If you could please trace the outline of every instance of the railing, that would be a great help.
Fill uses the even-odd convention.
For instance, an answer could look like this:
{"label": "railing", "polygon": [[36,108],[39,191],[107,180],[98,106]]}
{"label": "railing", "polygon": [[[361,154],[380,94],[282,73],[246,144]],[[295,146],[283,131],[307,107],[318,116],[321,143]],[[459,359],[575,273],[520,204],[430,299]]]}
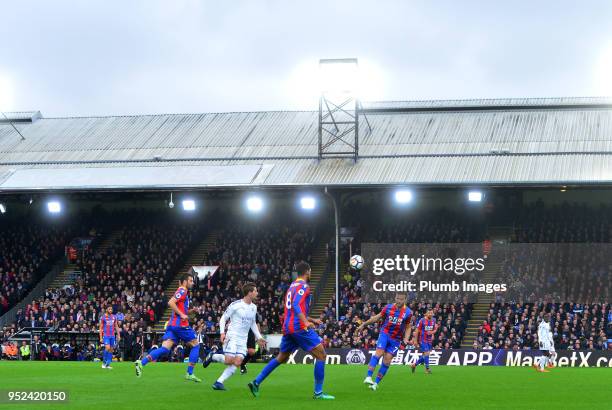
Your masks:
{"label": "railing", "polygon": [[[330,273],[332,270],[332,262],[334,262],[335,254],[334,252],[334,257],[330,257],[330,251],[328,248],[327,253],[328,257],[327,259],[327,263],[325,267],[324,271],[315,289],[314,294],[314,300],[311,306],[316,306],[321,298],[321,292],[326,286],[329,279]],[[335,270],[335,265],[334,268]]]}
{"label": "railing", "polygon": [[73,282],[75,282],[82,277],[82,272],[77,270],[73,270],[75,271],[70,271],[68,274],[68,278]]}
{"label": "railing", "polygon": [[63,258],[61,258],[42,279],[38,283],[29,293],[29,294],[6,313],[0,317],[0,327],[5,326],[15,321],[18,309],[24,309],[26,305],[32,303],[37,298],[43,295],[47,288],[65,267],[65,262]]}
{"label": "railing", "polygon": [[12,342],[21,341],[25,340],[30,341],[33,339],[33,334],[39,334],[43,332],[48,331],[51,327],[24,327],[7,339]]}

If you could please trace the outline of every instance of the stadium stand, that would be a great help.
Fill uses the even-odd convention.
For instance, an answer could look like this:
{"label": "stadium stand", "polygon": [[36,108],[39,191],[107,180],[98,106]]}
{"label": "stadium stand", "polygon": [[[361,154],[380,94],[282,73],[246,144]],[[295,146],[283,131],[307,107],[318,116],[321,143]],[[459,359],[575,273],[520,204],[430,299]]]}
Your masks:
{"label": "stadium stand", "polygon": [[474,347],[491,348],[521,349],[526,348],[537,348],[537,328],[543,312],[551,312],[551,322],[555,343],[557,349],[580,350],[601,350],[612,347],[607,344],[610,319],[610,304],[604,304],[583,305],[574,303],[550,304],[517,304],[492,304],[486,319],[480,327],[478,338],[474,343]]}
{"label": "stadium stand", "polygon": [[[348,207],[352,211],[347,217],[348,223],[356,226],[359,233],[351,244],[355,253],[359,253],[360,242],[389,243],[412,243],[467,242],[478,242],[483,240],[483,227],[474,222],[469,221],[453,212],[445,209],[440,209],[415,213],[405,217],[399,222],[383,215],[378,218],[361,219],[360,215],[375,215],[381,212],[373,204],[355,202]],[[360,335],[355,335],[356,328],[364,321],[381,310],[384,305],[378,304],[363,303],[361,299],[361,288],[363,284],[359,273],[343,265],[339,320],[335,321],[335,297],[331,299],[320,315],[324,322],[319,331],[328,347],[359,347],[370,348],[375,346],[379,330],[379,325],[372,325]],[[471,304],[430,304],[416,301],[410,304],[415,313],[412,318],[415,323],[429,307],[434,309],[436,321],[442,325],[433,342],[437,348],[459,348],[471,309]],[[342,260],[349,260],[348,248],[344,246]]]}
{"label": "stadium stand", "polygon": [[[150,328],[165,308],[166,300],[163,293],[164,287],[184,260],[186,254],[200,233],[197,225],[166,220],[160,215],[150,212],[139,212],[135,214],[116,215],[111,218],[116,226],[129,219],[129,225],[118,228],[118,234],[111,246],[105,249],[91,247],[82,252],[75,263],[80,274],[73,284],[47,289],[45,295],[18,311],[16,323],[3,331],[5,339],[20,328],[29,327],[47,328],[43,340],[48,347],[55,343],[61,348],[49,351],[49,357],[59,358],[74,358],[89,349],[94,349],[97,341],[98,319],[101,311],[107,306],[112,306],[121,321],[122,330],[121,351],[125,357],[133,358],[140,355],[143,347],[147,347],[147,340],[152,344],[154,340],[145,338],[144,332]],[[62,351],[67,343],[71,346],[69,353]],[[86,338],[77,338],[75,334],[84,334]]]}
{"label": "stadium stand", "polygon": [[[497,300],[488,307],[485,318],[479,318],[478,334],[474,342],[466,341],[466,345],[478,348],[507,348],[512,349],[537,348],[537,326],[544,312],[551,312],[551,321],[555,342],[558,348],[598,350],[609,348],[610,330],[610,315],[609,294],[610,274],[609,253],[603,256],[600,245],[609,243],[612,226],[610,222],[610,207],[603,205],[598,207],[567,203],[556,206],[545,206],[540,201],[522,209],[516,220],[516,229],[511,239],[515,242],[531,245],[521,247],[504,261],[502,273],[506,281],[519,283],[526,289],[516,301],[504,301],[499,294]],[[534,301],[530,293],[549,294],[549,300]],[[555,291],[564,290],[566,295],[555,300]],[[588,301],[597,301],[600,303],[576,303],[575,300]],[[547,246],[542,253],[537,251],[539,246]]]}
{"label": "stadium stand", "polygon": [[[230,302],[241,297],[239,287],[248,280],[259,284],[259,325],[264,333],[280,333],[283,294],[294,277],[293,268],[296,260],[314,261],[313,255],[334,251],[328,245],[329,236],[318,223],[305,224],[283,219],[270,223],[246,223],[218,217],[224,229],[207,236],[197,224],[171,222],[145,211],[139,217],[114,215],[115,221],[106,236],[113,238],[106,248],[98,243],[82,252],[74,263],[81,275],[73,283],[47,289],[45,296],[19,311],[17,322],[3,328],[0,337],[6,351],[11,352],[14,346],[6,341],[22,327],[44,327],[50,330],[32,346],[33,357],[55,360],[89,360],[97,356],[97,318],[103,306],[112,305],[122,320],[122,339],[119,350],[123,359],[130,361],[157,344],[159,334],[154,331],[155,324],[164,322],[168,290],[176,290],[172,279],[192,262],[188,255],[200,255],[198,244],[205,243],[206,257],[196,263],[221,266],[211,279],[198,284],[192,293],[194,328],[201,334],[217,334],[219,317]],[[492,300],[477,318],[472,304],[443,304],[414,302],[415,320],[430,308],[434,309],[436,319],[441,327],[434,340],[434,347],[452,349],[461,347],[522,349],[535,347],[535,335],[538,319],[544,310],[552,311],[555,340],[560,349],[610,349],[610,304],[581,304],[565,301],[553,304],[513,302],[509,303]],[[347,224],[355,224],[358,229],[351,249],[357,254],[362,242],[481,242],[490,231],[484,222],[463,218],[456,212],[443,209],[416,213],[395,223],[374,223],[385,219],[372,217],[360,225],[359,214],[377,215],[368,205],[352,204],[353,214],[347,215]],[[517,242],[554,241],[608,243],[610,232],[606,207],[595,209],[577,204],[551,208],[536,203],[516,217],[510,240]],[[362,281],[358,272],[349,270],[345,263],[341,279],[340,320],[335,320],[335,299],[323,300],[320,316],[324,323],[317,329],[328,347],[373,347],[378,336],[378,326],[372,326],[356,336],[355,329],[360,323],[381,309],[382,305],[362,303],[361,297]],[[169,360],[181,360],[186,350],[179,343]],[[67,235],[56,243],[60,251],[71,236]],[[342,247],[342,260],[349,260],[348,248]],[[476,330],[466,337],[469,323]],[[509,271],[512,263],[505,261],[504,272]],[[580,223],[582,233],[571,227]],[[332,272],[332,264],[328,263],[325,270]],[[75,334],[90,335],[80,339]]]}
{"label": "stadium stand", "polygon": [[67,239],[75,232],[74,225],[58,227],[40,225],[19,221],[13,224],[2,224],[0,239],[0,316],[7,312],[28,294],[38,280],[48,271],[55,260],[62,256]]}
{"label": "stadium stand", "polygon": [[271,225],[259,226],[228,226],[218,235],[215,247],[208,252],[204,265],[219,265],[219,270],[205,286],[192,293],[193,307],[197,313],[195,326],[204,328],[210,332],[218,332],[218,322],[228,304],[242,297],[240,290],[242,285],[247,282],[254,282],[258,284],[259,297],[258,306],[259,326],[263,333],[276,333],[281,331],[280,325],[283,312],[282,297],[295,276],[293,269],[296,262],[302,260],[311,262],[313,253],[317,248],[318,238],[316,224],[297,228],[292,224],[277,222]]}

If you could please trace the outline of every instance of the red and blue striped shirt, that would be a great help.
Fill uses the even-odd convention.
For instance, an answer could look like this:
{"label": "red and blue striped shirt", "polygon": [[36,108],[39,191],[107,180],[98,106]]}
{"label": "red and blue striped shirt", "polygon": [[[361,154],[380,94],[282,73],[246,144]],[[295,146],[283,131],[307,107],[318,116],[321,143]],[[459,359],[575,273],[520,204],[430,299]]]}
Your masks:
{"label": "red and blue striped shirt", "polygon": [[112,314],[111,315],[107,314],[103,314],[105,315],[100,319],[103,326],[103,333],[104,337],[115,337],[115,330],[116,316]]}
{"label": "red and blue striped shirt", "polygon": [[418,323],[417,328],[419,332],[419,342],[424,343],[432,343],[433,338],[433,334],[429,334],[429,332],[433,332],[435,328],[435,320],[433,319],[428,320],[425,318],[421,318]]}
{"label": "red and blue striped shirt", "polygon": [[381,312],[384,321],[380,331],[387,334],[393,339],[401,341],[404,335],[407,324],[409,323],[412,315],[411,309],[405,305],[399,307],[395,304],[387,304]]}
{"label": "red and blue striped shirt", "polygon": [[[186,315],[188,314],[189,305],[188,290],[183,287],[179,287],[175,293],[173,297],[177,300],[176,304],[180,312]],[[185,327],[189,326],[188,319],[183,319],[173,311],[167,326],[174,326]]]}
{"label": "red and blue striped shirt", "polygon": [[302,313],[307,317],[309,311],[311,295],[309,287],[305,280],[299,279],[293,282],[287,291],[285,296],[283,328],[283,334],[291,334],[297,332],[302,331],[307,329],[306,324],[301,322],[298,315]]}

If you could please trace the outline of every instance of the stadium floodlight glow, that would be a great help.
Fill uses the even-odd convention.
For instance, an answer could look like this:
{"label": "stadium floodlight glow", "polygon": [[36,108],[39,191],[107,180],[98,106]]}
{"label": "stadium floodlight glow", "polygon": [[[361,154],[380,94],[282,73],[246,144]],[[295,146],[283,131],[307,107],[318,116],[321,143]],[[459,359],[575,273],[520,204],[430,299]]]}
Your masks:
{"label": "stadium floodlight glow", "polygon": [[356,92],[358,88],[358,60],[355,58],[340,58],[336,59],[321,59],[319,62],[319,84],[321,93],[334,95],[343,94],[352,94]]}
{"label": "stadium floodlight glow", "polygon": [[0,213],[2,214],[6,213],[6,208],[5,204],[1,203],[0,204]]}
{"label": "stadium floodlight glow", "polygon": [[400,204],[406,204],[411,202],[413,198],[413,196],[412,191],[408,190],[397,190],[395,193],[395,201]]}
{"label": "stadium floodlight glow", "polygon": [[599,56],[594,62],[591,78],[592,89],[599,95],[609,96],[612,95],[612,77],[610,74],[612,70],[612,41],[607,42],[609,43],[603,45],[600,51]]}
{"label": "stadium floodlight glow", "polygon": [[481,202],[483,197],[483,196],[482,192],[478,191],[469,191],[468,194],[468,200],[471,202]]}
{"label": "stadium floodlight glow", "polygon": [[47,202],[47,208],[50,213],[60,213],[61,211],[61,203],[57,201],[51,201]]}
{"label": "stadium floodlight glow", "polygon": [[196,207],[196,204],[194,200],[190,199],[187,199],[182,201],[182,206],[184,211],[195,211]]}
{"label": "stadium floodlight glow", "polygon": [[[8,77],[0,73],[0,112],[4,112],[13,110],[13,103],[14,95],[13,91],[12,82]],[[2,117],[1,113],[0,117]]]}
{"label": "stadium floodlight glow", "polygon": [[316,200],[314,197],[310,196],[305,196],[300,199],[300,205],[303,210],[314,210],[316,206]]}
{"label": "stadium floodlight glow", "polygon": [[246,204],[247,208],[250,212],[257,213],[263,210],[263,201],[261,197],[257,196],[252,196],[248,198],[247,199]]}

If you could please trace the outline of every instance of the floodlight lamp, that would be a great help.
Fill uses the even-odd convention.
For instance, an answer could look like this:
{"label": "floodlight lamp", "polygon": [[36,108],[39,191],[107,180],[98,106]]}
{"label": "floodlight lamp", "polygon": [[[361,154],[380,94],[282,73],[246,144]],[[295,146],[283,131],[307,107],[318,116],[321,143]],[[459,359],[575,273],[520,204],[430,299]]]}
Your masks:
{"label": "floodlight lamp", "polygon": [[356,94],[358,86],[358,60],[355,58],[344,58],[340,59],[321,59],[319,62],[319,78],[321,93],[326,94]]}

